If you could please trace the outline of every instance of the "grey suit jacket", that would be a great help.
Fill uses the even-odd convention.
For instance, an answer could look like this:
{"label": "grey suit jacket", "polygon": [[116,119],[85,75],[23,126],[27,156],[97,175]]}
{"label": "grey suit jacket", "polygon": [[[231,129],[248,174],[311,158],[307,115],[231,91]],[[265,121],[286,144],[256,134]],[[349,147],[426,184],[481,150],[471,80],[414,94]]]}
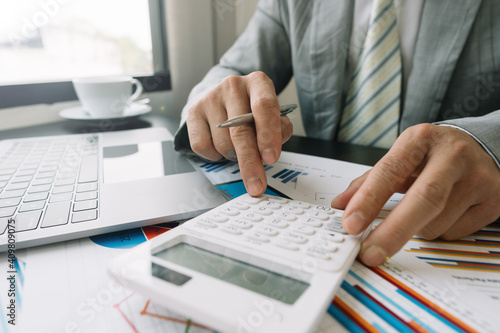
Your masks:
{"label": "grey suit jacket", "polygon": [[[494,157],[500,167],[500,110],[500,82],[500,0],[425,0],[411,71],[404,94],[400,125],[400,132],[414,124],[437,122],[458,126],[475,136]],[[192,91],[187,105],[183,111],[183,120],[189,106],[229,74],[244,75],[260,69],[274,81],[277,93],[284,89],[291,78],[295,77],[305,130],[308,136],[323,139],[335,139],[342,109],[344,77],[349,45],[353,13],[353,0],[261,0],[254,15],[245,31],[220,61]],[[176,149],[189,150],[185,125],[176,133]]]}

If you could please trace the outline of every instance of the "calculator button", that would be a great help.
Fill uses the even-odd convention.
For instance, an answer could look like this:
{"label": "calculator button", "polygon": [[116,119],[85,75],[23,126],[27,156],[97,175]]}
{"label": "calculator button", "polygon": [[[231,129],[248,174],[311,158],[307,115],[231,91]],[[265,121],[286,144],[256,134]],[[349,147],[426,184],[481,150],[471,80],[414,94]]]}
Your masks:
{"label": "calculator button", "polygon": [[274,244],[282,248],[293,251],[299,250],[299,246],[298,246],[294,243],[293,242],[282,239],[278,239]]}
{"label": "calculator button", "polygon": [[294,230],[292,231],[297,232],[306,235],[312,235],[316,232],[315,231],[312,227],[305,225],[300,225],[292,229]]}
{"label": "calculator button", "polygon": [[242,233],[241,229],[235,227],[230,225],[224,225],[219,229],[227,233],[229,233],[235,235],[241,235]]}
{"label": "calculator button", "polygon": [[237,220],[233,220],[229,223],[233,226],[236,227],[243,229],[248,229],[252,227],[252,223],[251,222],[239,219],[235,219]]}
{"label": "calculator button", "polygon": [[296,215],[300,215],[304,214],[304,210],[302,208],[298,207],[295,207],[291,206],[283,209],[283,212],[291,213]]}
{"label": "calculator button", "polygon": [[338,233],[324,233],[321,237],[325,240],[326,240],[337,243],[341,243],[345,240],[344,236]]}
{"label": "calculator button", "polygon": [[343,229],[341,222],[334,221],[329,223],[325,226],[325,230],[331,231],[345,235],[349,234]]}
{"label": "calculator button", "polygon": [[218,213],[214,213],[209,215],[208,214],[207,219],[208,219],[215,222],[221,223],[226,222],[228,221],[228,217],[226,215]]}
{"label": "calculator button", "polygon": [[239,214],[241,212],[237,209],[228,207],[224,207],[224,208],[219,209],[219,212],[225,214],[229,216],[235,216]]}
{"label": "calculator button", "polygon": [[325,251],[321,249],[313,247],[314,248],[308,248],[306,252],[307,254],[308,255],[319,259],[326,260],[330,260],[331,258],[328,252]]}
{"label": "calculator button", "polygon": [[266,196],[254,197],[251,196],[247,194],[241,196],[237,199],[242,199],[240,200],[250,205],[255,205],[263,201],[267,198]]}
{"label": "calculator button", "polygon": [[312,208],[317,211],[322,212],[326,214],[332,214],[336,212],[336,210],[330,207],[317,205]]}
{"label": "calculator button", "polygon": [[242,202],[232,202],[231,205],[232,208],[235,208],[241,210],[246,210],[250,208],[251,207],[247,204]]}
{"label": "calculator button", "polygon": [[333,243],[329,242],[325,240],[320,240],[316,243],[316,247],[318,247],[324,250],[332,253],[337,251],[338,250],[338,246]]}
{"label": "calculator button", "polygon": [[304,220],[303,219],[302,223],[309,226],[317,228],[322,226],[323,224],[320,220],[313,218],[308,218]]}
{"label": "calculator button", "polygon": [[264,201],[259,204],[259,205],[263,207],[266,207],[270,209],[276,210],[281,208],[282,206],[279,204],[275,202],[269,201]]}
{"label": "calculator button", "polygon": [[288,203],[288,200],[284,198],[278,197],[269,197],[268,200],[274,202],[281,204],[285,204]]}
{"label": "calculator button", "polygon": [[274,236],[278,235],[279,232],[274,228],[273,227],[259,226],[257,229],[258,232],[264,234],[268,236]]}
{"label": "calculator button", "polygon": [[295,221],[297,219],[296,215],[291,213],[286,212],[282,212],[275,215],[276,218],[281,219],[288,221]]}
{"label": "calculator button", "polygon": [[282,235],[283,239],[286,240],[290,241],[295,243],[302,244],[307,242],[307,238],[299,234],[291,232],[284,232]]}
{"label": "calculator button", "polygon": [[259,222],[263,220],[263,217],[261,215],[257,214],[250,213],[246,213],[242,215],[243,218],[250,221],[255,222]]}
{"label": "calculator button", "polygon": [[312,206],[309,203],[300,201],[292,201],[290,204],[295,207],[306,209],[308,209]]}
{"label": "calculator button", "polygon": [[273,210],[270,209],[266,207],[260,206],[255,206],[252,210],[255,212],[259,213],[259,214],[267,216],[273,214]]}
{"label": "calculator button", "polygon": [[216,223],[207,219],[199,219],[197,222],[198,225],[204,226],[208,227],[213,228],[217,227]]}
{"label": "calculator button", "polygon": [[309,212],[308,215],[309,216],[317,219],[323,221],[327,221],[329,219],[329,215],[325,213],[317,211],[313,212]]}
{"label": "calculator button", "polygon": [[334,213],[333,218],[334,220],[341,221],[343,216],[343,212],[339,211],[338,211]]}
{"label": "calculator button", "polygon": [[270,240],[269,238],[262,234],[258,232],[252,232],[245,235],[250,239],[262,242],[269,242]]}
{"label": "calculator button", "polygon": [[278,228],[282,229],[288,227],[288,223],[285,221],[281,219],[274,219],[266,222],[267,224],[275,227]]}

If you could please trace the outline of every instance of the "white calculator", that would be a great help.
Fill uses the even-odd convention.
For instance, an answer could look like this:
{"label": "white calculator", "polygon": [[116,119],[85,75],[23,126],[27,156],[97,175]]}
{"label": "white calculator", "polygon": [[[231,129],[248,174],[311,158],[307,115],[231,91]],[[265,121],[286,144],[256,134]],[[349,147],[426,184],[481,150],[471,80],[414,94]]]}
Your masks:
{"label": "white calculator", "polygon": [[110,273],[128,287],[144,294],[157,303],[191,319],[221,332],[312,332],[331,303],[336,291],[359,251],[361,241],[371,228],[356,236],[347,234],[342,228],[341,221],[343,212],[329,207],[267,195],[255,198],[245,194],[191,220],[133,249],[112,261],[109,266]]}

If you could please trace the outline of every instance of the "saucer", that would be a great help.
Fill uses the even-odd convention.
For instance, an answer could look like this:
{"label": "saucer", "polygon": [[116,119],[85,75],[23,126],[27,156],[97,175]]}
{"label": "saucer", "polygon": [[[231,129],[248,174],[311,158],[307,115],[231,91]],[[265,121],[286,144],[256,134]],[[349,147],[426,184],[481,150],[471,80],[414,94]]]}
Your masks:
{"label": "saucer", "polygon": [[138,117],[148,113],[152,110],[151,106],[141,103],[132,103],[126,106],[123,114],[117,115],[109,115],[101,117],[92,117],[81,105],[79,106],[64,109],[59,112],[59,115],[63,118],[73,120],[85,121],[90,122],[99,122],[105,120],[114,122],[115,121],[123,122],[124,121],[130,121]]}

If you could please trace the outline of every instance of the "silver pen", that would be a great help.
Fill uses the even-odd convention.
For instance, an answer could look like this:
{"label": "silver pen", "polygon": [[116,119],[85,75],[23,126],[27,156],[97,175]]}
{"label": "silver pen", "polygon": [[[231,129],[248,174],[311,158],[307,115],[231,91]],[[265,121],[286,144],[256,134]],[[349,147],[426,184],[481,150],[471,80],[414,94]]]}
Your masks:
{"label": "silver pen", "polygon": [[[231,118],[217,125],[218,128],[222,128],[239,126],[250,123],[255,121],[254,120],[253,113],[249,113]],[[282,116],[286,115],[290,113],[297,108],[297,104],[288,104],[286,105],[281,105],[280,108],[280,116]]]}

